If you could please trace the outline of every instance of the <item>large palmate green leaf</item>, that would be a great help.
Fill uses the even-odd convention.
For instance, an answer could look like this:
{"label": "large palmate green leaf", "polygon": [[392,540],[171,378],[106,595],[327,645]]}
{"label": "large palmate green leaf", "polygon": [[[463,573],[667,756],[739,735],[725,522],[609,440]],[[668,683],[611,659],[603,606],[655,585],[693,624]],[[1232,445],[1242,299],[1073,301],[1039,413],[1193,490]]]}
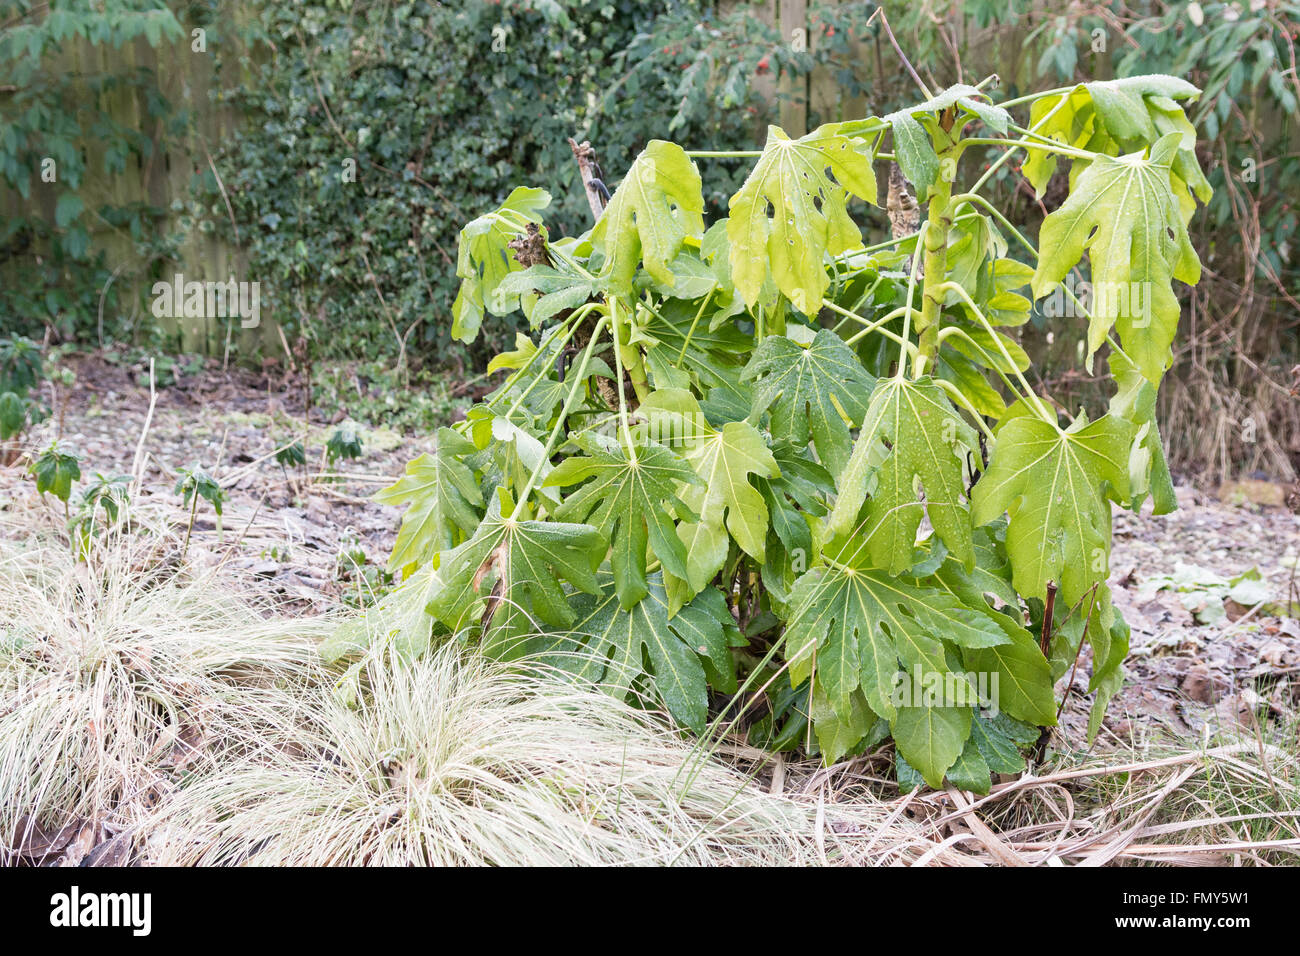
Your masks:
{"label": "large palmate green leaf", "polygon": [[803,347],[784,335],[769,336],[760,343],[746,367],[741,380],[753,382],[753,416],[770,413],[770,430],[774,438],[806,446],[811,435],[820,459],[832,476],[838,476],[847,462],[852,444],[849,427],[859,427],[867,408],[867,400],[876,382],[841,338],[829,329],[819,329],[810,345]]}
{"label": "large palmate green leaf", "polygon": [[1058,584],[1066,604],[1072,604],[1108,575],[1111,517],[1108,493],[1123,502],[1129,496],[1129,456],[1135,430],[1131,424],[1109,414],[1089,424],[1082,419],[1067,431],[1028,413],[1009,418],[999,430],[989,469],[974,487],[971,516],[976,524],[986,524],[1007,512],[1010,516],[1006,542],[1016,589],[1024,596],[1045,599],[1049,581]]}
{"label": "large palmate green leaf", "polygon": [[434,554],[452,547],[474,532],[479,523],[483,499],[472,470],[463,459],[476,453],[477,448],[457,432],[445,427],[438,429],[436,451],[422,455],[407,464],[405,475],[373,496],[373,500],[386,505],[409,504],[389,561],[390,571],[407,570],[429,560]]}
{"label": "large palmate green leaf", "polygon": [[694,471],[665,447],[651,443],[637,448],[635,459],[616,443],[605,444],[589,433],[574,439],[589,457],[568,457],[548,476],[546,484],[563,487],[585,481],[581,488],[571,492],[554,514],[557,519],[592,523],[611,543],[611,562],[616,592],[623,608],[628,610],[648,594],[646,574],[647,544],[666,570],[681,578],[687,577],[686,552],[673,524],[671,508],[684,518],[691,513],[675,492],[677,484],[703,484]]}
{"label": "large palmate green leaf", "polygon": [[[1178,101],[1193,101],[1201,91],[1186,80],[1170,76],[1147,75],[1081,84],[1064,93],[1040,98],[1033,103],[1031,117],[1034,128],[1041,135],[1071,146],[1111,155],[1136,151],[1175,131],[1182,137],[1171,167],[1173,187],[1186,219],[1197,200],[1207,203],[1212,192],[1195,156],[1195,131]],[[1058,154],[1042,150],[1029,150],[1022,172],[1040,196],[1058,166]],[[1086,160],[1075,160],[1071,170],[1072,186]]]}
{"label": "large palmate green leaf", "polygon": [[827,124],[794,141],[778,127],[769,126],[767,143],[754,169],[731,201],[727,233],[730,241],[730,261],[733,284],[748,306],[759,303],[764,282],[770,273],[777,289],[805,315],[816,315],[829,282],[823,259],[827,253],[837,254],[862,244],[860,231],[847,212],[845,191],[873,203],[876,199],[876,182],[869,158],[856,150],[854,140],[839,134],[839,124]]}
{"label": "large palmate green leaf", "polygon": [[[683,390],[661,389],[649,395],[638,410],[661,442],[681,443],[684,459],[704,483],[687,486],[679,491],[680,498],[699,520],[684,520],[678,523],[678,534],[687,550],[686,580],[692,595],[703,589],[725,561],[732,537],[742,550],[760,562],[764,560],[769,514],[761,492],[748,480],[750,475],[777,477],[780,473],[775,459],[757,429],[746,421],[727,422],[718,430],[709,425],[692,394]],[[674,606],[681,600],[674,590]]]}
{"label": "large palmate green leaf", "polygon": [[594,682],[616,696],[624,696],[637,678],[647,673],[652,677],[655,691],[673,718],[699,733],[706,722],[708,685],[706,663],[715,674],[731,674],[733,669],[726,632],[735,628],[720,592],[708,588],[670,619],[660,576],[656,573],[648,578],[647,596],[629,610],[623,607],[611,580],[595,597],[578,596],[573,603],[577,611],[571,628],[550,645],[549,652],[558,667]]}
{"label": "large palmate green leaf", "polygon": [[[894,682],[900,668],[920,679],[928,673],[943,674],[950,671],[943,641],[966,647],[989,647],[1009,642],[1006,632],[981,609],[967,606],[952,593],[869,568],[842,566],[813,568],[799,578],[792,593],[785,640],[791,680],[796,685],[815,673],[836,711],[847,716],[852,692],[861,689],[871,710],[892,721],[898,712],[893,697]],[[975,703],[973,690],[967,699],[955,703]]]}
{"label": "large palmate green leaf", "polygon": [[1149,381],[1157,384],[1172,360],[1171,345],[1177,326],[1180,308],[1172,287],[1172,279],[1194,284],[1200,277],[1200,262],[1192,246],[1169,181],[1169,164],[1181,140],[1177,134],[1168,134],[1153,146],[1149,159],[1138,153],[1097,159],[1080,176],[1067,201],[1044,221],[1040,234],[1041,254],[1031,287],[1036,298],[1046,295],[1079,263],[1085,251],[1089,254],[1093,292],[1088,339],[1089,356],[1100,347],[1112,325],[1117,326],[1122,344]]}
{"label": "large palmate green leaf", "polygon": [[[795,584],[785,639],[792,683],[813,677],[832,714],[813,715],[819,725],[832,718],[826,735],[818,726],[819,739],[833,738],[835,751],[844,752],[852,745],[843,738],[849,729],[869,724],[862,711],[886,718],[901,755],[935,787],[963,751],[975,705],[983,702],[965,674],[952,669],[954,650],[965,653],[998,651],[1017,638],[977,594],[974,607],[955,591],[861,567],[838,565],[812,569]],[[934,702],[899,696],[904,673],[920,684],[935,682],[943,691]],[[1046,681],[1048,708],[1052,699],[1050,681]],[[1039,654],[1039,670],[1047,666]]]}
{"label": "large palmate green leaf", "polygon": [[666,286],[673,286],[676,280],[670,265],[687,237],[699,238],[703,233],[701,178],[697,168],[679,145],[661,140],[652,140],[640,153],[599,219],[591,234],[592,245],[606,257],[602,275],[607,280],[609,291],[620,295],[630,291],[639,262],[654,280]]}
{"label": "large palmate green leaf", "polygon": [[549,204],[551,197],[545,190],[518,186],[495,212],[476,218],[460,231],[457,272],[462,283],[453,307],[452,337],[469,344],[477,337],[485,309],[496,315],[505,315],[519,307],[518,295],[497,296],[497,287],[508,274],[523,268],[515,259],[507,243],[523,232],[526,223],[541,223],[539,212]]}
{"label": "large palmate green leaf", "polygon": [[561,584],[562,580],[587,593],[598,592],[595,570],[604,557],[609,544],[592,525],[504,518],[495,498],[488,513],[472,538],[441,557],[439,570],[442,586],[429,602],[429,612],[455,632],[471,625],[477,612],[484,609],[484,624],[490,623],[501,607],[512,629],[535,630],[536,623],[566,627],[574,617]]}
{"label": "large palmate green leaf", "polygon": [[[956,413],[943,391],[928,377],[913,381],[892,377],[878,381],[853,454],[841,477],[839,495],[829,521],[829,530],[863,537],[872,563],[897,575],[911,567],[916,536],[924,512],[938,535],[957,558],[969,566],[973,561],[970,519],[963,501],[963,457],[966,450],[979,450],[974,430]],[[924,508],[917,496],[918,480],[925,494]],[[867,500],[869,482],[875,483]]]}

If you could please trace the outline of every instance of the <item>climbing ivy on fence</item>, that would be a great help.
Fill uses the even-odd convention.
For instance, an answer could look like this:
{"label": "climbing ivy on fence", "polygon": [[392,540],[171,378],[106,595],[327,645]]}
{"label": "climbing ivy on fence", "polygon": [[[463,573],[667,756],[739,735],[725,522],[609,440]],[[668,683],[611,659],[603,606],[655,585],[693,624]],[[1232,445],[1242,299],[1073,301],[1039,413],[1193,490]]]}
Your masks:
{"label": "climbing ivy on fence", "polygon": [[[146,270],[174,248],[162,221],[167,211],[144,202],[97,201],[84,187],[89,175],[138,175],[137,169],[155,156],[155,133],[165,141],[182,130],[185,120],[174,112],[153,70],[115,65],[117,52],[139,40],[154,47],[183,35],[175,14],[160,0],[111,0],[93,5],[79,0],[10,0],[0,3],[0,167],[0,187],[10,192],[18,212],[5,217],[0,229],[0,331],[40,336],[48,329],[68,340],[99,333],[101,309],[116,317],[119,290],[129,285],[129,275],[101,301],[112,274],[91,235],[111,231],[129,239]],[[139,125],[133,112],[112,106],[130,96],[142,105]],[[104,69],[92,68],[102,47],[109,51]]]}
{"label": "climbing ivy on fence", "polygon": [[[554,224],[575,230],[589,211],[567,138],[591,139],[605,171],[626,168],[654,130],[665,129],[720,150],[749,144],[769,104],[760,98],[756,79],[807,72],[846,53],[828,41],[816,55],[791,51],[789,42],[742,4],[724,11],[703,0],[654,5],[622,0],[444,4],[431,2],[257,3],[233,40],[213,45],[223,69],[252,73],[235,100],[246,126],[218,157],[226,191],[208,174],[194,206],[201,219],[232,241],[237,240],[224,203],[231,200],[240,243],[291,337],[302,334],[328,356],[455,360],[464,352],[444,321],[458,295],[456,230],[485,207],[496,207],[520,180],[545,185],[553,198],[548,217]],[[744,175],[740,163],[718,163],[706,172],[705,196],[710,215],[720,214]],[[510,342],[514,324],[489,318],[477,355]],[[865,20],[875,6],[858,1],[826,7],[842,22]]]}

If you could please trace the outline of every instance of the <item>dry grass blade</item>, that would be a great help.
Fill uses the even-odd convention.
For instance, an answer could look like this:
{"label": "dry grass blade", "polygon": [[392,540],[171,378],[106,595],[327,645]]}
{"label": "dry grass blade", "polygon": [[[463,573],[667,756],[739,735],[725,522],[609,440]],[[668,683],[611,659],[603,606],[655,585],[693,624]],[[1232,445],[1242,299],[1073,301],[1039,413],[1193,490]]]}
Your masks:
{"label": "dry grass blade", "polygon": [[286,701],[277,729],[259,750],[177,794],[154,824],[157,863],[284,865],[629,865],[652,864],[731,865],[847,862],[853,849],[872,839],[882,846],[877,857],[898,856],[902,841],[878,834],[890,817],[882,802],[825,808],[768,793],[745,774],[716,760],[701,760],[697,745],[668,729],[659,718],[607,695],[528,668],[506,667],[445,644],[417,662],[405,662],[379,651],[362,662],[364,690],[353,707],[323,684],[320,693]]}
{"label": "dry grass blade", "polygon": [[94,550],[87,564],[75,562],[66,539],[51,533],[51,522],[23,515],[24,538],[0,543],[0,819],[0,863],[81,862],[97,845],[140,824],[183,778],[209,771],[224,753],[262,735],[261,713],[273,698],[298,681],[323,629],[321,623],[271,617],[224,579],[193,580],[169,558],[165,538],[122,537]]}

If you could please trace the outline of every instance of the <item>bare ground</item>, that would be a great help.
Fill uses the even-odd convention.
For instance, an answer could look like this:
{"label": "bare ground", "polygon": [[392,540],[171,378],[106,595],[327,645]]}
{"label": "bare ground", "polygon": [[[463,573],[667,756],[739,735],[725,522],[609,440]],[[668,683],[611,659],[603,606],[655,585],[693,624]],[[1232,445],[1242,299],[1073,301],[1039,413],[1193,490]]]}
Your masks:
{"label": "bare ground", "polygon": [[[158,390],[151,416],[149,390],[138,368],[116,366],[89,355],[76,361],[76,383],[57,396],[54,416],[32,436],[38,446],[59,434],[82,454],[85,475],[129,473],[138,448],[147,455],[142,494],[173,509],[182,528],[188,515],[174,489],[178,469],[199,463],[220,481],[228,495],[220,530],[206,504],[198,511],[189,556],[241,570],[278,592],[289,610],[325,612],[367,586],[355,567],[359,551],[372,573],[384,565],[400,523],[401,509],[375,504],[367,496],[400,474],[406,462],[432,447],[429,438],[362,426],[363,457],[337,466],[340,477],[309,482],[275,464],[274,451],[300,438],[307,449],[308,473],[328,471],[322,450],[340,415],[307,412],[302,382],[245,370],[226,372],[211,367]],[[1288,600],[1300,603],[1296,566],[1300,543],[1300,517],[1285,507],[1230,505],[1185,486],[1179,489],[1180,510],[1162,517],[1116,512],[1112,576],[1116,604],[1133,628],[1128,683],[1111,705],[1100,743],[1132,745],[1152,736],[1200,737],[1218,726],[1250,726],[1257,712],[1289,717],[1296,703],[1290,685],[1300,666],[1300,621],[1286,614]],[[1161,576],[1176,576],[1180,564],[1209,569],[1226,579],[1257,569],[1268,604],[1255,610],[1227,601],[1225,619],[1212,623],[1217,598],[1210,590],[1153,590]],[[1082,749],[1089,703],[1087,684],[1091,665],[1086,649],[1075,675],[1063,722],[1061,744]],[[0,469],[0,509],[8,499],[35,495],[30,478],[17,466]]]}

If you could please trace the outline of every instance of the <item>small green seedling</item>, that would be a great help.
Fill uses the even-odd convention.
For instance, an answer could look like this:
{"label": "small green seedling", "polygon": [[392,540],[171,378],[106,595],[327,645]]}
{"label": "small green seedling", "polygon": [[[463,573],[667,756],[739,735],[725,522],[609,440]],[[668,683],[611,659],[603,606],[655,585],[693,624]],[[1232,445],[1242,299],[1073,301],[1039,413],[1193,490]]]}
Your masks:
{"label": "small green seedling", "polygon": [[289,467],[300,467],[306,464],[305,450],[301,441],[296,441],[291,444],[280,449],[275,454],[275,460],[284,471]]}
{"label": "small green seedling", "polygon": [[66,516],[73,483],[81,479],[80,458],[61,442],[55,442],[46,448],[31,466],[31,471],[36,479],[37,490],[42,496],[50,493],[63,502]]}
{"label": "small green seedling", "polygon": [[207,500],[212,506],[216,515],[218,531],[220,532],[223,503],[227,495],[217,481],[199,466],[195,464],[179,473],[174,493],[183,495],[183,504],[190,507],[189,519],[182,549],[182,560],[186,554],[197,510],[199,499]]}
{"label": "small green seedling", "polygon": [[77,512],[70,529],[78,549],[78,555],[84,560],[88,554],[90,545],[98,530],[105,530],[117,524],[129,500],[131,476],[123,474],[109,477],[97,472],[81,493]]}
{"label": "small green seedling", "polygon": [[335,430],[328,441],[326,447],[327,456],[331,465],[340,460],[348,460],[360,458],[363,452],[362,442],[353,424],[344,424]]}

